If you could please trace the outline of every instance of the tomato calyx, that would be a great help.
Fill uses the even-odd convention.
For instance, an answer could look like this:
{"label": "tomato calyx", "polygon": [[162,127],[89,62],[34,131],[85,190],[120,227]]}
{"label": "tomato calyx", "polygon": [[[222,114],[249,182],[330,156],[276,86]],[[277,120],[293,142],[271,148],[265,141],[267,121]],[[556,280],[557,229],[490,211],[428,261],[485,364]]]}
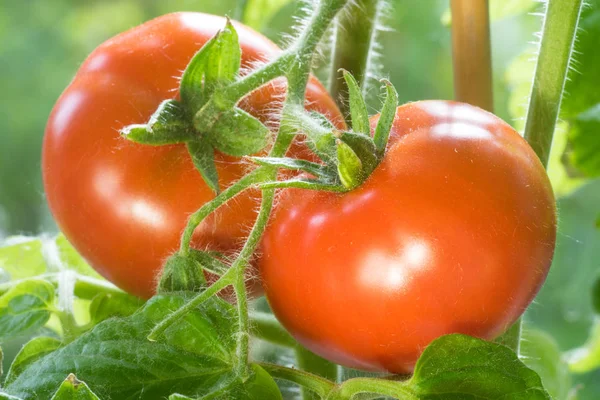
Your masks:
{"label": "tomato calyx", "polygon": [[[241,52],[237,32],[228,18],[225,26],[194,55],[183,73],[180,84],[178,100],[172,99],[163,101],[146,124],[127,126],[121,130],[122,137],[137,143],[156,146],[172,144],[185,143],[197,169],[211,189],[218,194],[220,190],[214,158],[215,150],[228,155],[238,157],[256,153],[266,147],[271,136],[270,130],[256,118],[232,103],[223,110],[213,110],[209,113],[200,111],[210,107],[209,102],[215,93],[238,80],[241,63]],[[197,118],[197,114],[201,114],[202,118]]]}
{"label": "tomato calyx", "polygon": [[298,107],[290,111],[295,130],[304,133],[308,139],[307,144],[322,162],[322,164],[289,158],[257,157],[249,157],[250,160],[260,165],[268,165],[279,168],[304,172],[310,176],[275,182],[267,182],[259,185],[263,188],[299,188],[340,192],[352,190],[361,185],[371,174],[383,159],[387,145],[398,102],[397,92],[389,81],[381,80],[385,84],[386,96],[380,118],[372,136],[366,104],[355,79],[348,71],[343,72],[349,91],[352,131],[339,131],[322,115],[315,112],[307,112]]}

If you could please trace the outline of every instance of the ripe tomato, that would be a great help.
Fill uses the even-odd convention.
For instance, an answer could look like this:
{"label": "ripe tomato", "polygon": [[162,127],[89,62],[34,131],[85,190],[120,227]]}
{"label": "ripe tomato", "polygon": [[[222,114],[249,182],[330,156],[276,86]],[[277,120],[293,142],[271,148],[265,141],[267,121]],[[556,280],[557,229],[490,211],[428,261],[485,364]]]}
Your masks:
{"label": "ripe tomato", "polygon": [[469,105],[443,101],[422,101],[398,107],[387,152],[381,164],[360,188],[341,194],[287,189],[281,193],[276,211],[263,240],[260,272],[266,296],[276,316],[298,341],[314,352],[335,362],[354,368],[402,373],[410,372],[423,349],[434,339],[444,334],[461,333],[487,339],[495,338],[516,321],[534,297],[546,277],[553,255],[556,231],[556,210],[552,189],[543,167],[525,140],[507,124],[494,115]]}
{"label": "ripe tomato", "polygon": [[[156,147],[133,144],[119,137],[119,129],[129,124],[146,122],[162,100],[177,96],[178,78],[195,52],[225,24],[225,18],[199,13],[176,13],[160,17],[119,35],[100,45],[85,61],[72,82],[59,99],[50,116],[45,133],[42,164],[45,189],[50,208],[60,228],[76,248],[98,272],[128,292],[144,297],[153,295],[156,274],[165,258],[178,248],[179,238],[189,215],[214,196],[194,167],[184,145]],[[256,191],[249,191],[222,208],[197,229],[193,243],[196,248],[209,248],[226,252],[236,250],[253,223],[260,193]],[[273,43],[258,33],[240,24],[235,24],[242,49],[242,63],[245,68],[257,61],[272,58],[281,51]],[[284,85],[272,83],[251,94],[242,103],[248,111],[264,117],[285,94]],[[311,107],[340,122],[341,114],[318,80],[312,79],[307,90],[307,100]],[[221,186],[226,187],[247,172],[248,167],[235,159],[218,154],[216,158]]]}

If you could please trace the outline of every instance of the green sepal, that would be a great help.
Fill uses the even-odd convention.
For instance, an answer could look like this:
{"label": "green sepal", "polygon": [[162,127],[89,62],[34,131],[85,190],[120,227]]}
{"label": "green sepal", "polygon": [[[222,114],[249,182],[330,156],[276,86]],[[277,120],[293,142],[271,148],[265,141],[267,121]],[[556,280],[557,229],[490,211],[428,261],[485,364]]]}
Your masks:
{"label": "green sepal", "polygon": [[338,175],[343,186],[349,190],[353,189],[358,186],[363,182],[365,174],[364,175],[363,165],[359,157],[350,146],[341,140],[336,140],[338,163],[337,165]]}
{"label": "green sepal", "polygon": [[78,380],[75,375],[71,373],[62,383],[57,391],[50,400],[100,400],[98,396],[94,394],[90,388],[83,382]]}
{"label": "green sepal", "polygon": [[264,166],[271,166],[289,170],[306,172],[316,177],[329,177],[328,170],[324,165],[304,160],[285,157],[249,157],[249,159],[257,164]]}
{"label": "green sepal", "polygon": [[215,148],[223,153],[233,156],[239,157],[256,153],[266,147],[271,136],[271,131],[257,119],[245,111],[237,107],[223,113],[209,131],[205,133],[207,139]]}
{"label": "green sepal", "polygon": [[214,155],[214,150],[211,144],[204,140],[198,139],[187,143],[187,149],[197,170],[199,171],[207,185],[217,194],[220,193],[220,189]]}
{"label": "green sepal", "polygon": [[199,262],[197,258],[177,252],[168,258],[163,267],[157,287],[157,294],[184,291],[190,291],[194,292],[206,287],[206,280],[203,271],[203,265]]}
{"label": "green sepal", "polygon": [[387,91],[386,97],[375,131],[373,138],[377,150],[378,158],[383,158],[387,145],[389,139],[389,135],[394,121],[398,104],[398,94],[393,85],[387,80],[383,79],[382,81],[385,85],[386,93]]}
{"label": "green sepal", "polygon": [[306,144],[317,156],[327,164],[335,166],[337,157],[336,152],[335,137],[333,133],[334,129],[333,125],[323,115],[316,112],[307,112],[300,106],[292,108],[288,107],[288,113],[292,122],[294,130],[301,131],[307,138]]}
{"label": "green sepal", "polygon": [[222,276],[230,267],[220,259],[221,254],[217,252],[202,251],[194,249],[190,249],[189,255],[202,265],[203,269],[215,275]]}
{"label": "green sepal", "polygon": [[165,100],[159,106],[149,120],[147,124],[135,125],[130,125],[120,130],[121,135],[128,140],[137,143],[149,145],[166,145],[170,144],[181,143],[195,138],[197,134],[194,130],[192,125],[188,123],[182,104],[175,100]]}
{"label": "green sepal", "polygon": [[229,20],[227,20],[226,26],[205,44],[193,57],[183,74],[180,85],[180,94],[182,102],[190,114],[194,115],[207,101],[216,88],[234,80],[239,70],[241,61],[241,51],[239,45],[237,32]]}
{"label": "green sepal", "polygon": [[338,137],[343,142],[352,148],[352,149],[361,161],[362,165],[362,169],[364,177],[368,177],[377,166],[380,160],[377,156],[377,150],[372,137],[352,132],[342,132]]}
{"label": "green sepal", "polygon": [[354,132],[370,136],[370,127],[369,118],[365,101],[363,97],[359,86],[352,74],[345,70],[341,69],[349,91],[349,101],[352,124],[352,128]]}

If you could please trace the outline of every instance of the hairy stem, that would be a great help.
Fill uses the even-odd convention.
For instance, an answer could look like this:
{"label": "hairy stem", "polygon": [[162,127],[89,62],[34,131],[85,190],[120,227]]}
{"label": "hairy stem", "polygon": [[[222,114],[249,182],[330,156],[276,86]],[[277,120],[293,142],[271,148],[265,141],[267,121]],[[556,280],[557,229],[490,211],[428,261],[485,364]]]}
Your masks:
{"label": "hairy stem", "polygon": [[575,40],[580,13],[584,4],[584,0],[549,0],[544,18],[543,33],[528,110],[525,131],[525,137],[545,166],[547,165],[556,124]]}
{"label": "hairy stem", "polygon": [[375,393],[384,396],[406,400],[418,400],[419,398],[409,389],[401,385],[394,381],[389,381],[380,379],[366,378],[355,378],[346,381],[334,389],[326,398],[328,400],[334,400],[351,399],[356,395],[363,393]]}
{"label": "hairy stem", "polygon": [[510,348],[518,355],[520,351],[520,341],[522,326],[522,322],[519,318],[507,331],[497,338],[496,337],[495,342],[502,344]]}
{"label": "hairy stem", "polygon": [[254,184],[260,182],[264,173],[264,168],[256,168],[215,197],[213,200],[205,204],[193,214],[189,218],[181,239],[180,246],[180,250],[182,254],[189,254],[191,241],[195,230],[204,219],[218,208]]}
{"label": "hairy stem", "polygon": [[455,100],[468,103],[493,112],[492,70],[491,63],[490,29],[488,5],[488,0],[451,0],[452,22],[452,36]]}
{"label": "hairy stem", "polygon": [[349,116],[348,101],[348,92],[345,87],[343,76],[339,69],[348,70],[355,78],[365,94],[369,62],[372,55],[372,46],[375,39],[377,16],[383,0],[355,0],[344,12],[340,13],[336,21],[335,36],[330,74],[329,89],[330,94],[336,101],[338,106],[345,116]]}
{"label": "hairy stem", "polygon": [[310,390],[322,398],[324,398],[332,391],[335,386],[333,382],[310,373],[269,363],[259,363],[260,366],[276,379],[288,381],[299,385]]}

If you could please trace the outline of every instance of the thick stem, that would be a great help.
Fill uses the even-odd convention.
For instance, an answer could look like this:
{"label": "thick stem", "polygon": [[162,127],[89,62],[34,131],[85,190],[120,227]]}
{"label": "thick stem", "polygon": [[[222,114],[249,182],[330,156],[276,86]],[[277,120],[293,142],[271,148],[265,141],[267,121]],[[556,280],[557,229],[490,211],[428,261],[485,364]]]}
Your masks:
{"label": "thick stem", "polygon": [[573,50],[579,18],[584,2],[583,0],[548,0],[543,27],[543,33],[528,110],[525,131],[525,137],[545,166],[547,166],[554,132],[559,113],[562,96],[568,72],[570,60]]}
{"label": "thick stem", "polygon": [[274,317],[272,314],[261,312],[254,312],[250,314],[251,328],[253,336],[277,345],[291,348],[295,348],[298,344],[295,340],[282,326]]}
{"label": "thick stem", "polygon": [[345,116],[349,116],[348,101],[348,94],[340,68],[349,71],[355,78],[363,91],[363,95],[366,95],[366,83],[368,76],[369,65],[372,55],[372,46],[376,33],[376,25],[379,9],[383,0],[355,0],[347,9],[340,13],[335,23],[335,36],[330,74],[329,89],[330,94],[336,101],[338,106]]}
{"label": "thick stem", "polygon": [[328,395],[332,391],[335,386],[333,382],[310,373],[291,368],[289,368],[273,364],[263,363],[258,364],[276,379],[284,380],[290,382],[295,383],[305,388],[307,388],[322,398]]}
{"label": "thick stem", "polygon": [[[297,346],[295,353],[297,362],[300,369],[333,381],[337,381],[338,373],[338,366],[329,361],[318,356],[301,346]],[[302,393],[304,400],[317,400],[318,398],[312,391],[304,390],[303,388]]]}
{"label": "thick stem", "polygon": [[484,109],[493,112],[492,74],[490,40],[490,29],[488,5],[488,0],[451,0],[452,22],[452,35],[455,97],[457,101],[466,102]]}

